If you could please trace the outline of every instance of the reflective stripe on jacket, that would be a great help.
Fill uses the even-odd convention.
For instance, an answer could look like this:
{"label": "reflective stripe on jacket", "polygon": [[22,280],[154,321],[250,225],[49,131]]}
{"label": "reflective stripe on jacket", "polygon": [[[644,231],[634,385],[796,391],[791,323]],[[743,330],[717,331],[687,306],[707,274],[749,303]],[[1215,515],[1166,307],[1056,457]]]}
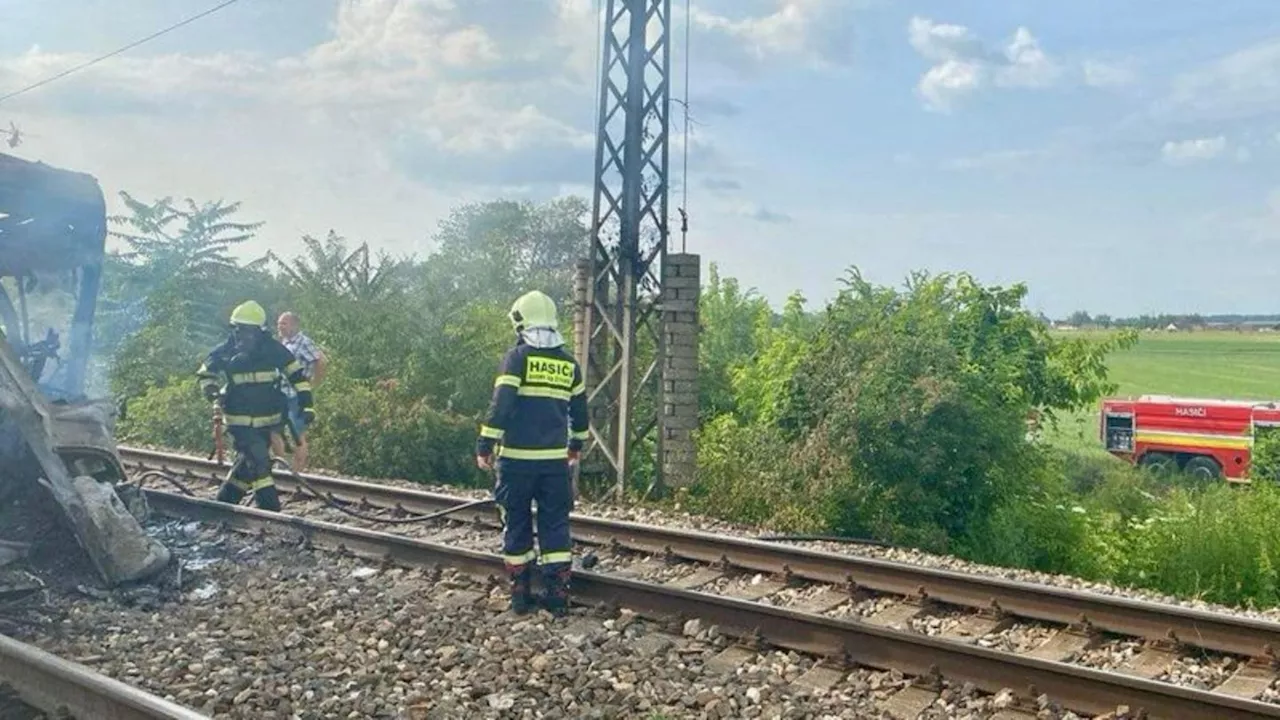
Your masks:
{"label": "reflective stripe on jacket", "polygon": [[312,402],[311,385],[303,373],[303,366],[287,348],[273,338],[265,335],[251,354],[238,352],[233,338],[229,338],[211,352],[196,373],[202,387],[226,387],[223,402],[223,420],[228,426],[269,427],[281,424],[284,420],[285,398],[282,389],[282,381],[287,381],[297,391],[301,408],[309,408]]}
{"label": "reflective stripe on jacket", "polygon": [[577,362],[562,348],[537,348],[521,343],[510,350],[504,357],[497,377],[489,410],[477,443],[477,455],[490,455],[496,443],[501,442],[497,456],[516,460],[564,460],[570,450],[579,451],[588,435],[587,403],[583,375]]}

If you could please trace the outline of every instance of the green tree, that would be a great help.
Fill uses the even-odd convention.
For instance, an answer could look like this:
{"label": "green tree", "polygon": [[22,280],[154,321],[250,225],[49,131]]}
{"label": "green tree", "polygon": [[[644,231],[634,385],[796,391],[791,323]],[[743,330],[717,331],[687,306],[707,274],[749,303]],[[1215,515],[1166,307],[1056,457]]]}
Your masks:
{"label": "green tree", "polygon": [[410,261],[383,254],[372,256],[366,242],[351,248],[345,238],[330,230],[324,241],[309,235],[303,238],[306,253],[287,261],[273,253],[269,255],[286,287],[292,307],[303,319],[307,333],[324,348],[331,361],[340,362],[350,376],[357,379],[383,379],[398,376],[407,360],[421,350],[424,338],[409,293]]}
{"label": "green tree", "polygon": [[571,299],[576,262],[588,254],[587,202],[580,197],[566,197],[543,205],[503,200],[469,204],[455,210],[440,226],[434,238],[437,249],[424,263],[422,288],[429,306],[454,308],[471,303],[494,303],[507,306],[523,291],[539,289],[551,296],[563,309]]}
{"label": "green tree", "polygon": [[272,297],[270,278],[263,271],[264,259],[242,267],[232,255],[232,250],[250,239],[262,223],[234,221],[241,203],[198,203],[188,198],[181,206],[168,197],[147,204],[121,191],[127,213],[110,217],[110,236],[125,243],[125,250],[108,257],[103,309],[98,322],[99,350],[111,353],[115,360],[110,382],[113,392],[136,397],[148,387],[165,383],[169,377],[192,372],[202,354],[224,336],[229,310],[251,296],[270,306]]}
{"label": "green tree", "polygon": [[786,401],[790,380],[798,367],[818,326],[817,319],[804,310],[805,300],[799,293],[794,293],[788,298],[780,318],[762,314],[757,317],[753,343],[757,351],[749,361],[741,362],[730,370],[730,374],[737,412],[747,421],[775,425],[780,418],[780,411]]}
{"label": "green tree", "polygon": [[722,278],[716,264],[712,263],[709,269],[709,279],[700,296],[699,308],[702,330],[699,340],[699,372],[700,413],[704,421],[721,414],[734,411],[738,405],[734,390],[734,374],[754,361],[760,341],[766,340],[773,318],[767,301],[753,289],[743,291],[735,278]]}
{"label": "green tree", "polygon": [[571,343],[572,292],[577,261],[588,254],[587,202],[579,197],[567,197],[544,204],[503,200],[469,204],[457,209],[441,223],[434,237],[436,248],[416,272],[414,305],[419,308],[423,338],[430,338],[428,348],[417,357],[409,375],[415,386],[422,387],[440,404],[468,414],[482,413],[490,397],[492,379],[498,360],[514,339],[505,314],[516,297],[529,290],[540,289],[558,302],[562,331]]}

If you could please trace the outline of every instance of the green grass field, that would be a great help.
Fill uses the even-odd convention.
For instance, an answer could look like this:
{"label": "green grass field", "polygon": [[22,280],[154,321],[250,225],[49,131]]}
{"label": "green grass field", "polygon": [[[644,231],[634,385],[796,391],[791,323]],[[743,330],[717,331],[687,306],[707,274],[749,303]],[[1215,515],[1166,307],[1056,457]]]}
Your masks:
{"label": "green grass field", "polygon": [[[1280,333],[1206,331],[1181,333],[1145,332],[1135,347],[1115,354],[1109,359],[1110,376],[1119,386],[1117,395],[1163,394],[1207,398],[1269,400],[1280,399]],[[1098,439],[1097,414],[1096,410],[1062,418],[1058,430],[1048,435],[1050,441],[1063,447],[1102,452]],[[1062,336],[1079,336],[1076,332]]]}

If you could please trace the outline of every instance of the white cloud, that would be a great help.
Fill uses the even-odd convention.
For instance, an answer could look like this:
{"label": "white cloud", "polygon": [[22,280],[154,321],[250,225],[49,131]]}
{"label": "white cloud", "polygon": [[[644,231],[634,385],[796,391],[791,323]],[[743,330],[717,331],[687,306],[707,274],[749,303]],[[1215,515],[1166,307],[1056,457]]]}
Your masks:
{"label": "white cloud", "polygon": [[936,111],[949,112],[956,98],[965,96],[979,89],[985,82],[986,73],[983,66],[975,62],[949,59],[930,68],[922,77],[918,85],[918,90],[929,108]]}
{"label": "white cloud", "polygon": [[1164,105],[1164,109],[1174,111],[1178,116],[1209,120],[1227,120],[1274,116],[1280,109],[1280,40],[1269,40],[1227,55],[1193,71],[1185,73],[1175,78],[1171,92]]}
{"label": "white cloud", "polygon": [[962,25],[938,23],[928,18],[914,16],[908,24],[908,41],[921,56],[934,63],[920,79],[917,89],[929,109],[947,113],[958,100],[987,86],[1038,88],[1052,85],[1061,74],[1061,69],[1043,50],[1028,28],[1019,27],[1000,53],[991,52],[970,29]]}
{"label": "white cloud", "polygon": [[[572,188],[590,193],[596,107],[592,99],[597,23],[592,0],[338,0],[327,37],[293,54],[122,55],[4,104],[4,116],[33,132],[20,151],[27,156],[98,176],[113,206],[121,188],[146,198],[167,195],[244,201],[243,217],[268,222],[251,253],[297,251],[299,235],[334,229],[393,251],[422,253],[435,221],[457,203],[496,195],[548,197]],[[711,31],[738,45],[741,52],[818,62],[839,61],[840,11],[855,4],[846,0],[793,0]],[[699,126],[690,145],[690,185],[731,194],[746,166]],[[0,59],[0,89],[20,86],[82,62],[88,55],[35,51]],[[733,115],[737,106],[712,98],[694,105],[694,114]],[[755,207],[749,216],[760,222],[787,222],[786,214]],[[724,14],[747,12],[736,0]],[[719,216],[740,215],[728,202]],[[673,127],[673,151],[682,139]]]}
{"label": "white cloud", "polygon": [[929,18],[915,16],[908,22],[907,35],[910,46],[932,65],[922,74],[916,89],[929,110],[949,113],[961,99],[988,88],[1014,88],[1037,89],[1052,87],[1068,79],[1094,87],[1112,87],[1132,83],[1137,77],[1129,67],[1089,60],[1078,65],[1053,58],[1043,48],[1028,27],[1018,27],[1012,36],[998,49],[988,47],[971,29],[962,25],[937,22]]}
{"label": "white cloud", "polygon": [[[450,0],[345,0],[339,5],[332,38],[298,55],[277,60],[241,55],[143,57],[114,59],[50,88],[33,106],[46,110],[82,106],[87,113],[106,114],[114,107],[126,113],[134,106],[180,113],[216,114],[222,109],[259,114],[265,123],[305,123],[360,133],[400,148],[410,145],[441,158],[431,177],[445,182],[467,163],[493,164],[508,156],[515,163],[540,156],[546,148],[588,154],[592,143],[590,55],[575,55],[580,30],[594,27],[587,2],[524,2],[509,18],[499,19],[508,6],[490,1],[456,4]],[[73,63],[78,57],[30,53],[0,66],[0,76],[14,85]],[[511,168],[521,175],[535,168]]]}
{"label": "white cloud", "polygon": [[705,10],[696,4],[691,10],[693,27],[703,38],[698,50],[739,70],[755,71],[767,61],[780,57],[796,57],[818,65],[845,66],[851,62],[854,33],[851,15],[866,0],[775,0],[772,12],[733,17]]}
{"label": "white cloud", "polygon": [[[120,56],[5,103],[5,116],[36,130],[20,151],[51,163],[97,174],[109,196],[124,188],[145,195],[171,194],[246,200],[244,213],[269,220],[266,232],[286,237],[333,228],[389,237],[411,250],[429,233],[430,210],[443,211],[451,202],[499,187],[550,193],[567,184],[590,182],[594,124],[594,49],[582,40],[597,32],[591,0],[528,0],[514,5],[503,0],[340,0],[328,39],[287,57],[239,54],[149,56],[141,52]],[[0,60],[0,88],[18,87],[84,61],[86,54],[33,51]]]}
{"label": "white cloud", "polygon": [[1174,165],[1182,165],[1200,161],[1212,160],[1222,155],[1227,148],[1227,140],[1223,135],[1209,137],[1179,141],[1166,141],[1162,147],[1161,154],[1165,162]]}
{"label": "white cloud", "polygon": [[1004,51],[1006,64],[996,69],[996,81],[998,85],[1009,87],[1025,87],[1036,88],[1051,85],[1058,77],[1060,70],[1048,57],[1027,28],[1020,26]]}

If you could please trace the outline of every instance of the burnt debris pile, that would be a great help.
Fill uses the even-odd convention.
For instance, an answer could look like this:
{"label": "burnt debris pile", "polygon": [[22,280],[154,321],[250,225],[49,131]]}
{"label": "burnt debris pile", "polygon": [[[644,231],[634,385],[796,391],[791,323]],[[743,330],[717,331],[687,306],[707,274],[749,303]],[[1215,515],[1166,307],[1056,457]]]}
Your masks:
{"label": "burnt debris pile", "polygon": [[[102,580],[111,586],[152,576],[169,563],[169,550],[143,532],[137,502],[130,511],[116,493],[115,485],[126,478],[114,444],[114,406],[109,402],[88,400],[84,389],[105,249],[106,228],[105,201],[95,178],[0,154],[0,365],[0,501],[10,510],[17,499],[38,488],[56,506],[60,529],[72,535]],[[33,306],[33,292],[50,301]]]}

